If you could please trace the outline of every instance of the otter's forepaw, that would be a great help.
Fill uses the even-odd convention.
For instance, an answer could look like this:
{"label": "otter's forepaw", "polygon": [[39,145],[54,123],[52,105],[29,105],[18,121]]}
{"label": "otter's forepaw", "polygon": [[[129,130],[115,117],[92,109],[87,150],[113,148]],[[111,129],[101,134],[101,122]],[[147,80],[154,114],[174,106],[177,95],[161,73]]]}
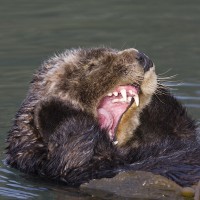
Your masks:
{"label": "otter's forepaw", "polygon": [[79,111],[78,109],[74,110],[72,106],[69,103],[61,101],[61,100],[55,97],[50,97],[52,98],[47,98],[40,101],[36,106],[34,112],[34,122],[35,126],[44,140],[48,142],[49,136],[55,132],[55,131],[63,121],[72,116],[76,116]]}

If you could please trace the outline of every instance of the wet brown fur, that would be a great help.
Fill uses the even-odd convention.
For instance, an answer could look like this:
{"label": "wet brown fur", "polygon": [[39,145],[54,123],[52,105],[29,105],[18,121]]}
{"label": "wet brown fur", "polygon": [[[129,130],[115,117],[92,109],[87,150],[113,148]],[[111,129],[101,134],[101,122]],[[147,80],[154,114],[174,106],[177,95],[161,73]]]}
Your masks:
{"label": "wet brown fur", "polygon": [[[172,164],[180,161],[187,162],[183,159],[182,152],[182,147],[188,145],[191,153],[191,162],[196,164],[199,162],[192,157],[199,153],[199,146],[196,141],[196,125],[187,115],[184,108],[164,89],[157,94],[157,78],[153,67],[145,73],[142,65],[137,61],[137,52],[134,48],[121,51],[105,48],[97,48],[95,49],[80,49],[67,51],[46,61],[34,76],[27,96],[16,115],[14,123],[8,135],[7,160],[8,164],[27,173],[37,174],[64,181],[71,185],[78,185],[93,178],[111,177],[123,169],[141,169],[153,171],[156,166],[151,158],[160,159],[160,155],[165,155],[172,159]],[[132,106],[122,117],[116,137],[119,143],[115,146],[109,138],[107,131],[99,127],[97,116],[97,108],[100,100],[117,86],[122,85],[128,85],[134,83],[140,84],[140,103],[139,107]],[[180,184],[186,185],[196,182],[199,176],[199,172],[185,182],[181,178],[176,181]],[[161,174],[175,180],[173,175],[165,174],[165,172],[158,172]],[[176,150],[178,154],[178,158],[171,154]],[[143,166],[144,160],[150,161]],[[135,166],[134,163],[141,161],[139,165]],[[171,116],[166,118],[165,113]],[[177,140],[176,146],[172,143]],[[166,129],[164,121],[168,124]],[[193,143],[193,148],[188,144]],[[171,109],[171,115],[167,112]]]}
{"label": "wet brown fur", "polygon": [[[26,127],[30,135],[40,129],[37,120],[37,105],[44,100],[54,97],[60,98],[61,100],[71,102],[75,107],[92,114],[96,117],[98,104],[100,99],[115,88],[118,85],[125,85],[135,83],[143,83],[140,88],[147,88],[145,92],[141,95],[145,95],[145,99],[141,97],[140,107],[135,110],[138,114],[132,115],[133,126],[136,128],[139,124],[134,122],[138,121],[139,114],[145,105],[147,104],[156,88],[156,77],[154,72],[152,75],[151,82],[154,77],[154,82],[151,91],[148,87],[152,85],[147,81],[150,79],[144,80],[144,74],[143,70],[136,59],[137,52],[133,49],[129,49],[124,51],[119,52],[111,49],[100,49],[84,50],[80,49],[78,50],[68,51],[45,62],[41,69],[34,76],[30,90],[30,93],[36,98],[33,102],[28,102],[28,114],[21,120],[19,124]],[[118,135],[117,134],[119,145],[126,143],[128,138],[133,134],[129,132],[126,137]],[[35,127],[29,127],[29,121],[34,121],[36,126],[38,130],[34,131]],[[33,120],[33,116],[30,110],[36,114]],[[20,130],[26,130],[23,126]],[[36,141],[38,136],[36,133]],[[122,133],[126,136],[125,132]],[[149,90],[151,94],[148,94]],[[28,123],[24,124],[24,121]]]}

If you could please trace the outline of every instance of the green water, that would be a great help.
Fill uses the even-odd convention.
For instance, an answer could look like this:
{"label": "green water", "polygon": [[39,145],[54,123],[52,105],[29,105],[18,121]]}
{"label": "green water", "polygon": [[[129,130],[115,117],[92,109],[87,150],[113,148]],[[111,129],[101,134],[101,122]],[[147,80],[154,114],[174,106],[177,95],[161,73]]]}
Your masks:
{"label": "green water", "polygon": [[[78,1],[60,0],[56,1],[50,0],[37,0],[33,1],[21,0],[14,1],[8,0],[6,1],[0,0],[0,151],[0,161],[4,158],[3,152],[5,147],[5,138],[11,124],[11,120],[26,94],[32,75],[41,63],[55,53],[60,52],[67,48],[105,46],[122,49],[134,47],[148,54],[153,60],[157,67],[157,73],[162,74],[169,70],[164,76],[178,75],[174,80],[178,82],[168,82],[169,86],[177,85],[174,89],[175,94],[187,107],[189,112],[198,120],[200,119],[200,4],[200,0],[170,0],[166,1],[162,0],[142,0],[138,1],[134,0],[90,0]],[[98,199],[89,195],[82,194],[78,189],[70,188],[30,177],[12,169],[8,168],[1,163],[0,170],[0,199],[48,199]],[[163,197],[163,199],[171,199],[171,197]],[[177,83],[182,83],[179,87]],[[174,196],[175,199],[179,198]]]}

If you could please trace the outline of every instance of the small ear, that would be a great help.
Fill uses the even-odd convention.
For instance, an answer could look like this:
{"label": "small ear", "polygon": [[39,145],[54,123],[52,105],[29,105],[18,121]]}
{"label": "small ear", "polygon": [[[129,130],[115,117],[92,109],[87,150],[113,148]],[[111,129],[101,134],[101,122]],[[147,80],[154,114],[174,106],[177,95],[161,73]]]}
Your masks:
{"label": "small ear", "polygon": [[56,98],[51,98],[49,99],[44,99],[39,102],[36,106],[34,112],[34,122],[37,129],[40,133],[42,137],[48,141],[49,136],[54,133],[55,130],[61,121],[68,116],[67,115],[68,107],[60,100]]}

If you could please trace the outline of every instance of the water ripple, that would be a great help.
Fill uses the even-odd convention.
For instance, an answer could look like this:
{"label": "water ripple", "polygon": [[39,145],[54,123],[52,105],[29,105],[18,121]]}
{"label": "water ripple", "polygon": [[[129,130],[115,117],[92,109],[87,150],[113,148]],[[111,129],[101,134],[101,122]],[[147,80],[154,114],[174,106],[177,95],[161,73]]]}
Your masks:
{"label": "water ripple", "polygon": [[[19,178],[18,175],[9,170],[5,168],[0,168],[0,174],[1,172],[0,179],[0,196],[5,197],[10,197],[18,199],[28,199],[37,197],[41,194],[37,193],[40,192],[47,190],[46,188],[39,187],[35,187],[31,185],[25,184],[25,186],[21,180],[21,183],[15,180]],[[32,191],[34,192],[31,192]]]}
{"label": "water ripple", "polygon": [[39,195],[33,193],[21,191],[22,190],[17,190],[6,187],[0,187],[0,195],[7,197],[13,197],[19,199],[26,199],[36,197]]}

